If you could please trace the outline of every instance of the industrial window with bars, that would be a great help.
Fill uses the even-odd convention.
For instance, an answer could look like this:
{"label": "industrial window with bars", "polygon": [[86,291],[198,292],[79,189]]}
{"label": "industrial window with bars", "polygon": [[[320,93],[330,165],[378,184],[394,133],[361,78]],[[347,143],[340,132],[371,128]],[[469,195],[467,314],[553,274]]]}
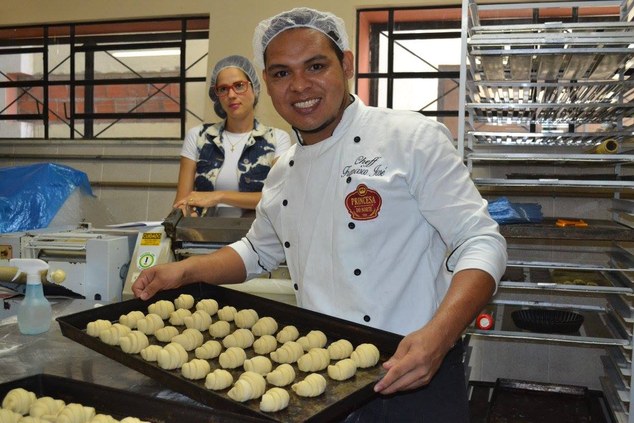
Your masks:
{"label": "industrial window with bars", "polygon": [[164,19],[9,27],[0,28],[0,139],[118,139],[123,138],[182,139],[187,128],[202,122],[207,64],[207,54],[209,42],[209,17],[181,17],[172,19]]}

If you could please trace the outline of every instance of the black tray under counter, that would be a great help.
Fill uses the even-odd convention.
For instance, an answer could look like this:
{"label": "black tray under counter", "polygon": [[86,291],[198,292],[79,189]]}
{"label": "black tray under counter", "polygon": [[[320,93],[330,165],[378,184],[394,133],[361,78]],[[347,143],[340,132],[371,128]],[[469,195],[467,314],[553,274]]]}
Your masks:
{"label": "black tray under counter", "polygon": [[[402,336],[249,294],[226,288],[201,283],[191,285],[175,290],[161,292],[148,301],[133,299],[57,318],[63,335],[120,363],[153,378],[167,387],[210,407],[250,416],[284,422],[309,421],[333,421],[341,419],[378,395],[373,390],[373,386],[386,372],[381,365],[394,353]],[[326,378],[328,385],[324,394],[314,398],[300,398],[287,386],[290,396],[289,407],[276,413],[264,413],[259,410],[260,399],[239,403],[230,399],[227,394],[228,390],[212,391],[204,388],[204,380],[192,381],[183,377],[180,370],[163,370],[155,363],[144,361],[139,354],[126,354],[117,346],[110,346],[86,334],[86,327],[89,322],[99,319],[118,321],[120,316],[136,309],[147,313],[147,305],[160,300],[173,300],[183,293],[190,294],[198,301],[207,298],[215,299],[221,307],[229,305],[239,309],[255,309],[260,317],[270,316],[276,319],[280,329],[287,324],[296,326],[301,336],[312,330],[322,330],[326,335],[329,343],[339,339],[347,339],[355,346],[364,343],[374,343],[381,353],[378,365],[368,369],[359,369],[353,378],[342,382],[333,381],[327,375],[326,369],[320,372]],[[307,374],[298,370],[295,362],[296,381],[302,380]],[[209,361],[213,369],[220,367],[217,358]],[[230,371],[236,379],[243,370],[239,368]],[[254,356],[252,348],[247,348],[247,358]],[[150,343],[164,345],[150,336]],[[208,332],[204,332],[205,340],[211,339]],[[190,361],[194,356],[193,351],[189,353]],[[218,316],[212,316],[215,322]]]}
{"label": "black tray under counter", "polygon": [[35,394],[37,398],[48,396],[68,403],[78,403],[84,406],[94,407],[97,414],[107,414],[117,419],[121,419],[129,416],[153,423],[185,422],[192,423],[232,423],[267,422],[265,420],[227,412],[200,407],[169,400],[153,397],[64,377],[46,374],[37,374],[0,384],[0,402],[11,389],[22,388]]}

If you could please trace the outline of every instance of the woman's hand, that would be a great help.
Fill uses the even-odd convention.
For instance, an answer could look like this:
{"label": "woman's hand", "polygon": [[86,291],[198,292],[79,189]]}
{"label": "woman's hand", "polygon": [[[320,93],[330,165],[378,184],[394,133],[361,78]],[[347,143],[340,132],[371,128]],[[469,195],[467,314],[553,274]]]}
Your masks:
{"label": "woman's hand", "polygon": [[199,207],[204,209],[214,207],[220,203],[221,203],[224,197],[224,191],[212,191],[206,192],[192,191],[184,198],[176,202],[173,206],[175,208],[180,208],[182,211],[184,216],[198,217],[198,214],[194,208]]}

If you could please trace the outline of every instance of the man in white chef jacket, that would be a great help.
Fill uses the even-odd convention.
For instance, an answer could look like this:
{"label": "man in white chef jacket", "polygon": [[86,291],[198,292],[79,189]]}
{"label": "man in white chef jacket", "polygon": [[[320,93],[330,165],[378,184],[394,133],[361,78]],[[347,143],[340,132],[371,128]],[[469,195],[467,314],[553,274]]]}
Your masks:
{"label": "man in white chef jacket", "polygon": [[383,365],[388,371],[374,389],[384,395],[349,416],[346,421],[403,421],[466,422],[469,418],[460,340],[462,332],[488,302],[506,267],[506,244],[451,141],[451,135],[444,126],[415,112],[369,107],[349,92],[348,80],[353,77],[353,59],[343,21],[330,13],[299,7],[260,22],[254,34],[255,63],[263,70],[263,78],[276,110],[292,126],[298,142],[280,158],[267,177],[252,227],[244,239],[209,255],[196,257],[144,270],[132,287],[134,295],[146,300],[158,291],[201,281],[213,284],[240,282],[272,270],[285,260],[295,287],[298,306],[405,336],[394,355]]}

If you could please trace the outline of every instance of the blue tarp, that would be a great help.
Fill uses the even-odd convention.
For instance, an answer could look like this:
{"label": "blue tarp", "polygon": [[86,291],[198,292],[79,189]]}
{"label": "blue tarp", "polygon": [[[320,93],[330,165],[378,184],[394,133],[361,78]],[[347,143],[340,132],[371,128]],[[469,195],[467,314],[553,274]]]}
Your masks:
{"label": "blue tarp", "polygon": [[82,193],[93,196],[87,174],[67,166],[51,163],[41,163],[32,165],[4,168],[0,168],[0,233],[5,233],[43,228],[47,227],[67,199],[76,188],[80,188]]}
{"label": "blue tarp", "polygon": [[537,203],[512,203],[505,197],[500,197],[499,199],[489,202],[488,209],[490,216],[499,224],[528,223],[540,223],[543,219],[543,215],[541,205]]}

